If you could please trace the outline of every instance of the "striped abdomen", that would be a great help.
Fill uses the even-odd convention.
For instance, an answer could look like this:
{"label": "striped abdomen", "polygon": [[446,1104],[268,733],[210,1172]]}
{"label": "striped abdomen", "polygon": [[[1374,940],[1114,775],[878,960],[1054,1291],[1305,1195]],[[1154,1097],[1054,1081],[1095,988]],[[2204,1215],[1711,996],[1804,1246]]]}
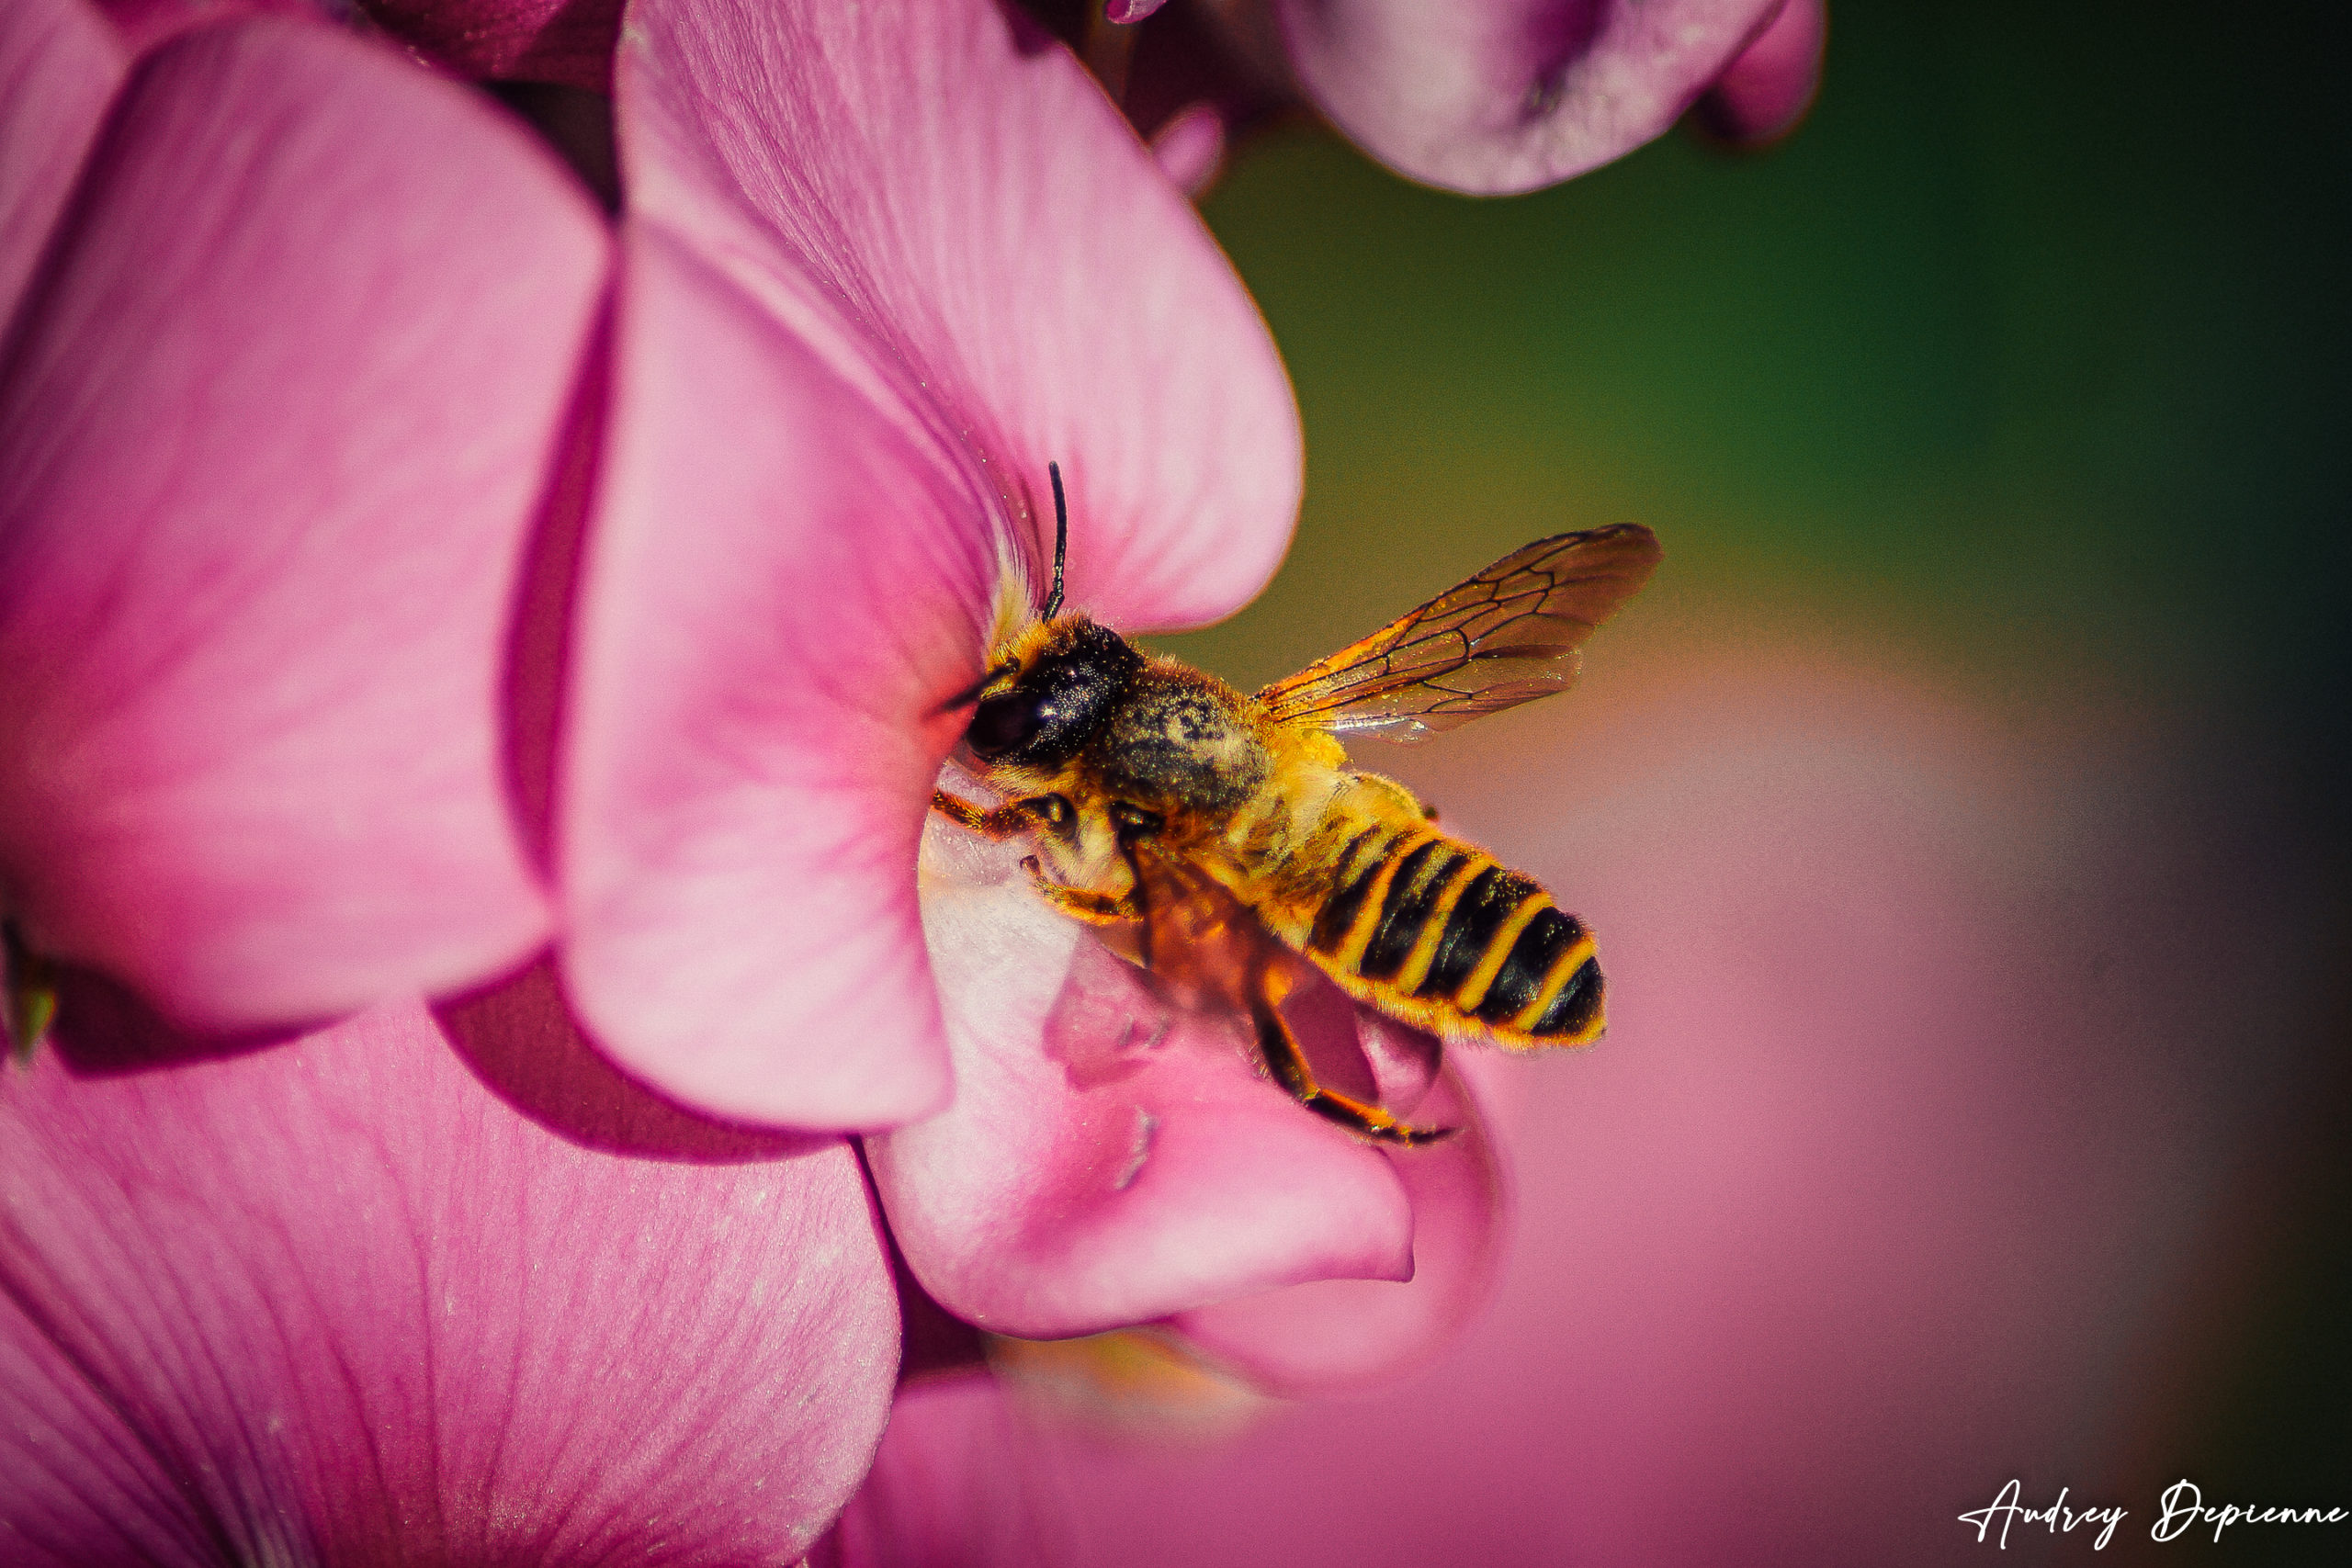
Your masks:
{"label": "striped abdomen", "polygon": [[1443,1033],[1479,1032],[1520,1047],[1584,1044],[1598,1037],[1604,1024],[1603,983],[1589,934],[1534,882],[1503,867],[1479,851],[1420,827],[1396,833],[1382,826],[1366,828],[1348,842],[1307,936],[1306,952],[1349,990],[1400,1018]]}

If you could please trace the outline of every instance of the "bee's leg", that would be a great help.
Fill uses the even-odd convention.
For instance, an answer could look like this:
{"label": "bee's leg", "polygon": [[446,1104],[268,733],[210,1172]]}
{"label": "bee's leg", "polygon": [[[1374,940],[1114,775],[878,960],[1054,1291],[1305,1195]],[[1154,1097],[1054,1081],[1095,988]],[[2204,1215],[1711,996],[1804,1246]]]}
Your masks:
{"label": "bee's leg", "polygon": [[1319,1088],[1300,1044],[1281,1014],[1276,998],[1261,977],[1250,1005],[1263,1058],[1276,1081],[1310,1111],[1372,1139],[1410,1146],[1431,1143],[1455,1134],[1459,1128],[1429,1128],[1402,1123],[1381,1108]]}
{"label": "bee's leg", "polygon": [[1080,888],[1069,887],[1046,879],[1033,860],[1023,863],[1030,870],[1035,890],[1051,905],[1064,914],[1093,924],[1116,924],[1142,919],[1145,908],[1134,892],[1118,897]]}
{"label": "bee's leg", "polygon": [[993,840],[1001,840],[1032,830],[1034,819],[1016,803],[1007,803],[989,811],[935,789],[931,807],[957,825]]}

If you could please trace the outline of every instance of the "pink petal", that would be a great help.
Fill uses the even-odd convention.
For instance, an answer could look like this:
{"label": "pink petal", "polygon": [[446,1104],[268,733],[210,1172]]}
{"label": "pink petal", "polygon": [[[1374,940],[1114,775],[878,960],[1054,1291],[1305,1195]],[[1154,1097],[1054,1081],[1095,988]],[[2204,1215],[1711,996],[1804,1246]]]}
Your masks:
{"label": "pink petal", "polygon": [[1710,132],[1726,141],[1747,143],[1768,141],[1793,129],[1810,107],[1819,88],[1826,29],[1824,0],[1789,0],[1781,12],[1699,101],[1695,110]]}
{"label": "pink petal", "polygon": [[1212,105],[1199,102],[1182,110],[1151,135],[1150,148],[1163,173],[1179,189],[1194,196],[1206,188],[1221,167],[1227,150],[1227,132],[1223,115]]}
{"label": "pink petal", "polygon": [[1390,1153],[1412,1207],[1413,1268],[1410,1280],[1328,1280],[1202,1308],[1177,1315],[1172,1325],[1203,1351],[1267,1392],[1295,1397],[1347,1390],[1390,1380],[1440,1353],[1488,1296],[1498,1264],[1507,1209],[1499,1164],[1484,1123],[1458,1075],[1449,1071],[1414,1112],[1419,1122],[1464,1127],[1464,1133],[1436,1145]]}
{"label": "pink petal", "polygon": [[0,387],[0,580],[10,585],[0,616],[0,887],[37,948],[115,974],[187,1022],[220,1027],[324,1016],[404,988],[447,987],[510,964],[545,937],[548,918],[513,837],[500,763],[500,668],[518,568],[603,279],[607,246],[599,220],[563,173],[497,110],[383,51],[329,29],[256,20],[187,34],[152,53],[129,85]]}
{"label": "pink petal", "polygon": [[114,36],[81,0],[13,0],[0,10],[0,333],[4,333],[68,198],[124,70],[125,55]]}
{"label": "pink petal", "polygon": [[1419,0],[1277,0],[1293,62],[1305,86],[1340,128],[1374,155],[1414,178],[1447,188],[1486,195],[1523,191],[1562,181],[1621,156],[1665,132],[1771,21],[1782,0],[1488,0],[1456,6],[1429,6]]}
{"label": "pink petal", "polygon": [[806,0],[643,0],[632,12],[617,70],[624,159],[634,212],[681,235],[873,396],[959,487],[964,527],[1011,530],[1035,571],[1051,558],[1046,462],[1060,461],[1071,510],[1070,602],[1127,629],[1194,624],[1228,614],[1256,593],[1281,557],[1294,522],[1302,470],[1297,418],[1286,378],[1262,321],[1194,211],[1155,171],[1149,154],[1078,62],[1012,8],[986,0],[879,0],[855,6]]}
{"label": "pink petal", "polygon": [[[942,825],[926,850],[924,922],[947,1015],[958,1093],[944,1115],[866,1141],[868,1162],[899,1246],[922,1284],[948,1310],[988,1329],[1026,1337],[1058,1337],[1146,1321],[1199,1305],[1317,1279],[1409,1277],[1414,1221],[1405,1184],[1385,1154],[1308,1113],[1260,1073],[1242,1022],[1174,1012],[1148,989],[1141,972],[1035,898],[1013,863],[1018,847],[989,847]],[[1361,1058],[1350,1080],[1338,1053],[1352,1051],[1354,1010],[1327,987],[1322,1005],[1292,1013],[1334,1087],[1369,1093],[1375,1087]]]}
{"label": "pink petal", "polygon": [[823,1139],[782,1157],[727,1160],[621,1158],[565,1141],[518,1116],[468,1072],[421,1008],[402,1003],[280,1049],[164,1071],[75,1080],[52,1055],[0,1086],[0,1506],[11,1564],[658,1562],[709,1565],[795,1561],[856,1485],[878,1439],[894,1377],[897,1323],[877,1224],[851,1149]]}
{"label": "pink petal", "polygon": [[663,1089],[720,1112],[804,1126],[879,1126],[929,1113],[950,1090],[935,996],[923,959],[911,869],[937,756],[954,742],[959,716],[933,714],[938,694],[966,680],[986,625],[995,559],[902,435],[739,288],[657,227],[639,226],[628,239],[603,494],[583,570],[566,775],[562,870],[571,933],[563,956],[565,981],[583,1015],[618,1062]]}
{"label": "pink petal", "polygon": [[1131,25],[1141,22],[1161,7],[1166,0],[1106,0],[1104,10],[1106,19],[1113,24]]}
{"label": "pink petal", "polygon": [[621,0],[356,0],[360,9],[378,26],[442,66],[461,74],[484,78],[550,82],[604,92],[611,89],[613,55],[618,31]]}

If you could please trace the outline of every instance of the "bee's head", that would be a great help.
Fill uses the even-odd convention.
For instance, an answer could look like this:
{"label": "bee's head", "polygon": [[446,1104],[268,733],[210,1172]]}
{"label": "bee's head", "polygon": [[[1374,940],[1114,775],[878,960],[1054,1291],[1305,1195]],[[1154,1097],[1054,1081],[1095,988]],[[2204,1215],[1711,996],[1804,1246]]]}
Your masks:
{"label": "bee's head", "polygon": [[987,765],[1052,768],[1077,753],[1123,697],[1144,660],[1123,637],[1080,614],[1062,616],[1064,561],[1068,544],[1068,510],[1057,463],[1049,465],[1057,523],[1052,586],[1039,616],[1014,636],[979,687],[962,700],[978,699],[965,739],[974,756]]}
{"label": "bee's head", "polygon": [[1057,765],[1078,752],[1118,704],[1143,666],[1144,659],[1125,638],[1080,614],[1035,624],[1015,640],[1002,665],[983,689],[965,738],[975,757],[986,764],[1026,767]]}

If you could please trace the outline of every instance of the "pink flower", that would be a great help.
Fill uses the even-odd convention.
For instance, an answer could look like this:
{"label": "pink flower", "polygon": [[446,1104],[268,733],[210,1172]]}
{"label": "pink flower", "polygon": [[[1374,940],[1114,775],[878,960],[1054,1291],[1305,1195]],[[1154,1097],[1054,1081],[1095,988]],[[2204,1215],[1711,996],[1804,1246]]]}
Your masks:
{"label": "pink flower", "polygon": [[[1035,902],[1002,858],[936,829],[923,897],[912,877],[934,780],[962,722],[943,705],[978,672],[1006,559],[1043,568],[1045,464],[1058,458],[1070,487],[1070,600],[1128,629],[1213,619],[1255,592],[1285,541],[1300,482],[1297,421],[1272,344],[1214,244],[1069,55],[987,4],[913,9],[648,5],[636,12],[616,71],[627,202],[610,430],[578,589],[556,829],[567,994],[624,1067],[694,1102],[763,1121],[866,1128],[917,1123],[867,1142],[877,1190],[915,1276],[960,1316],[1009,1333],[1057,1334],[1110,1326],[1314,1279],[1410,1271],[1414,1206],[1396,1162],[1302,1113],[1216,1030],[1163,1026],[1130,969]],[[1328,1054],[1412,1053],[1344,1005],[1322,1022]]]}
{"label": "pink flower", "polygon": [[1229,613],[1259,589],[1285,544],[1299,491],[1299,433],[1286,379],[1257,313],[1194,214],[1149,175],[1147,158],[1069,56],[980,0],[896,9],[710,2],[639,6],[617,62],[625,208],[610,422],[581,573],[557,787],[556,865],[568,992],[625,1067],[718,1111],[807,1125],[883,1127],[938,1110],[949,1088],[938,1004],[924,960],[913,869],[933,780],[962,724],[943,704],[980,670],[1005,561],[1041,566],[1052,546],[1034,503],[1056,458],[1070,484],[1072,601],[1128,629],[1191,624]]}
{"label": "pink flower", "polygon": [[[10,496],[0,643],[17,671],[0,713],[6,912],[35,949],[127,982],[176,1020],[209,1029],[284,1024],[497,973],[557,934],[575,998],[623,1063],[723,1111],[816,1124],[883,1125],[934,1108],[946,1090],[937,1012],[922,962],[912,871],[931,779],[956,731],[938,705],[978,665],[1003,566],[1037,547],[1027,499],[1048,455],[1063,457],[1080,517],[1074,588],[1123,625],[1182,624],[1229,611],[1272,569],[1299,484],[1295,411],[1262,325],[1194,216],[1165,194],[1071,62],[975,2],[858,28],[828,8],[649,6],[622,67],[629,197],[616,277],[605,227],[528,138],[473,96],[326,28],[243,18],[170,38],[124,84],[117,39],[71,0],[37,0],[10,17],[35,92],[8,266],[28,286],[0,394],[0,470]],[[950,60],[967,85],[950,102],[924,89]],[[550,756],[544,701],[560,696],[561,755]],[[51,235],[86,148],[85,195]],[[842,1051],[831,1032],[853,1016],[865,1040]]]}
{"label": "pink flower", "polygon": [[[543,974],[435,1018],[415,1002],[391,1004],[296,1044],[140,1073],[51,1053],[0,1087],[0,1556],[14,1565],[641,1562],[718,1565],[797,1560],[860,1480],[882,1428],[897,1362],[897,1320],[879,1228],[854,1153],[841,1139],[736,1133],[683,1118],[620,1082],[572,1037]],[[595,1140],[559,1137],[489,1090],[481,1077],[523,1086]]]}
{"label": "pink flower", "polygon": [[1754,144],[1785,134],[1803,117],[1817,87],[1826,26],[1824,0],[1484,0],[1442,6],[1400,0],[1112,0],[1104,12],[1112,24],[1150,24],[1130,37],[1096,28],[1087,37],[1106,77],[1179,185],[1197,190],[1213,176],[1232,137],[1292,102],[1308,102],[1362,149],[1400,173],[1430,185],[1480,195],[1531,191],[1588,172],[1654,140],[1695,108],[1700,124],[1722,141]]}
{"label": "pink flower", "polygon": [[[1825,0],[1485,0],[1437,6],[1412,0],[1111,0],[1080,44],[1181,187],[1196,191],[1214,175],[1234,134],[1284,104],[1306,99],[1371,155],[1419,181],[1464,192],[1497,194],[1537,189],[1592,170],[1657,138],[1694,107],[1711,134],[1735,142],[1765,142],[1791,130],[1809,107],[1818,83],[1826,28]],[[371,17],[429,57],[464,73],[606,89],[620,0],[360,0]]]}
{"label": "pink flower", "polygon": [[1565,180],[1613,160],[1659,136],[1702,99],[1733,105],[1710,119],[1721,134],[1739,140],[1766,140],[1790,127],[1810,103],[1819,71],[1825,9],[1822,0],[1495,0],[1475,5],[1430,7],[1407,0],[1272,0],[1287,55],[1312,100],[1348,135],[1381,161],[1424,183],[1483,195],[1525,191]]}
{"label": "pink flower", "polygon": [[[78,6],[27,4],[0,11],[1,286],[17,310],[0,408],[5,569],[5,897],[36,943],[127,979],[181,1020],[218,1028],[346,1010],[404,980],[454,981],[519,958],[545,936],[548,906],[508,826],[499,737],[500,671],[522,551],[605,279],[604,227],[558,167],[485,104],[372,48],[316,27],[238,19],[164,41],[128,75],[115,37]],[[197,1060],[218,1042],[162,1041],[135,1004],[72,975],[57,1053],[0,1084],[0,1556],[51,1563],[576,1560],[610,1553],[713,1563],[795,1558],[858,1481],[887,1410],[897,1331],[879,1227],[854,1152],[839,1140],[745,1135],[695,1123],[615,1080],[571,1035],[544,976],[433,1018],[403,1001],[282,1048]],[[555,1136],[483,1089],[480,1072],[597,1147]]]}
{"label": "pink flower", "polygon": [[[1008,563],[1037,562],[1045,463],[1071,481],[1073,601],[1129,629],[1211,619],[1253,593],[1285,542],[1300,481],[1296,415],[1272,344],[1214,243],[1068,54],[982,0],[904,9],[662,0],[639,6],[616,71],[626,200],[613,231],[514,126],[454,85],[327,28],[240,17],[162,36],[126,77],[119,41],[70,0],[35,0],[8,23],[45,138],[28,189],[49,205],[10,223],[27,288],[0,389],[0,481],[12,496],[0,647],[29,676],[0,705],[0,895],[28,943],[76,970],[61,1029],[88,1034],[109,981],[198,1032],[285,1030],[414,987],[446,993],[514,967],[543,947],[596,1046],[639,1081],[723,1116],[808,1127],[877,1129],[939,1111],[956,1076],[957,1111],[870,1147],[915,1273],[967,1319],[1028,1334],[1109,1326],[1319,1279],[1410,1272],[1419,1176],[1298,1111],[1214,1027],[1165,1029],[1134,977],[978,859],[935,865],[928,916],[914,874],[931,786],[959,725],[943,703],[978,671]],[[1412,1100],[1428,1086],[1430,1049],[1329,998],[1310,1033],[1327,1072]]]}
{"label": "pink flower", "polygon": [[351,1011],[411,987],[447,988],[516,964],[548,937],[552,917],[511,824],[502,752],[501,669],[525,553],[605,288],[610,244],[599,218],[557,164],[485,102],[335,30],[270,18],[236,19],[172,37],[130,68],[116,34],[75,0],[24,0],[0,20],[10,80],[0,280],[14,318],[0,387],[0,907],[35,949],[125,982],[180,1022],[214,1031],[290,1025]]}

